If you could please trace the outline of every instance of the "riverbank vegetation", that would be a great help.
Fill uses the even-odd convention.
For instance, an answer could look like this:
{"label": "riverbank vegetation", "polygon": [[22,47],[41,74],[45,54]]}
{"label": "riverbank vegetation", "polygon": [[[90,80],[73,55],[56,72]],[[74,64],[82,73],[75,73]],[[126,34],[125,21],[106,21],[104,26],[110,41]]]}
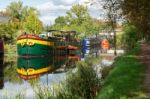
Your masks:
{"label": "riverbank vegetation", "polygon": [[143,82],[145,75],[145,69],[146,69],[143,65],[139,60],[137,56],[140,50],[140,49],[139,45],[137,48],[137,46],[128,53],[125,54],[125,55],[117,57],[115,60],[115,61],[112,66],[113,69],[109,72],[108,76],[106,77],[102,83],[102,88],[97,97],[97,99],[129,99],[127,98],[134,99],[146,99],[147,97],[145,93],[144,92],[143,86]]}
{"label": "riverbank vegetation", "polygon": [[87,99],[87,98],[94,99],[92,98],[96,97],[97,92],[100,88],[100,77],[98,77],[97,69],[99,69],[98,67],[96,70],[94,66],[98,64],[99,63],[101,59],[100,57],[98,58],[97,58],[92,57],[84,61],[80,62],[76,64],[76,68],[72,70],[66,74],[66,78],[60,84],[56,84],[56,86],[47,88],[43,87],[37,87],[36,93],[35,97],[41,99],[49,98],[64,99],[80,99],[78,98]]}
{"label": "riverbank vegetation", "polygon": [[[147,98],[143,90],[142,82],[144,77],[145,67],[140,62],[137,58],[138,53],[140,48],[138,43],[142,40],[146,40],[144,41],[149,43],[150,39],[149,31],[150,33],[150,25],[149,21],[150,13],[148,13],[150,9],[148,0],[143,1],[141,0],[123,0],[125,1],[119,0],[102,0],[94,2],[96,0],[89,0],[94,3],[91,5],[97,4],[101,4],[100,1],[102,1],[105,3],[104,9],[107,10],[107,21],[98,20],[91,17],[86,6],[81,5],[77,4],[78,5],[73,5],[71,9],[65,14],[67,15],[57,17],[54,24],[50,26],[47,26],[45,30],[48,29],[69,30],[73,30],[77,31],[79,38],[88,37],[92,36],[99,33],[104,30],[110,31],[116,34],[115,30],[117,27],[117,18],[123,16],[121,21],[122,23],[123,34],[119,37],[114,36],[112,42],[115,47],[117,42],[118,46],[122,47],[126,50],[126,54],[115,59],[115,61],[111,68],[109,72],[107,71],[103,81],[99,79],[93,67],[94,63],[97,59],[93,58],[84,61],[86,62],[78,62],[77,67],[76,73],[72,71],[69,75],[68,73],[65,83],[63,83],[53,92],[55,92],[54,96],[51,92],[51,90],[45,91],[46,88],[40,90],[39,93],[38,98],[53,97],[58,99],[60,98],[64,99],[69,98],[80,98],[84,99],[91,98],[96,98],[97,92],[101,87],[102,83],[102,88],[99,92],[97,99],[119,99],[117,98],[125,99],[132,98],[130,99],[143,98]],[[22,2],[12,2],[6,9],[7,14],[10,18],[8,22],[0,24],[0,37],[4,38],[5,44],[5,49],[8,54],[12,54],[12,52],[16,53],[13,48],[14,46],[9,44],[15,44],[17,36],[25,32],[38,34],[44,31],[44,25],[40,20],[38,15],[38,11],[34,8],[26,6],[23,6]],[[45,92],[48,92],[49,93],[45,96]]]}

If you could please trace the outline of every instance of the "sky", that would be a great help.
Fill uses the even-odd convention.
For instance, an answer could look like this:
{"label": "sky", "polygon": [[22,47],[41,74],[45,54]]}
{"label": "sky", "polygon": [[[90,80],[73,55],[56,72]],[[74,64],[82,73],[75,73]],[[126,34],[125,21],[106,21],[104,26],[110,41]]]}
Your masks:
{"label": "sky", "polygon": [[[87,0],[19,0],[22,1],[24,6],[31,6],[37,8],[38,12],[39,10],[40,16],[39,14],[40,19],[44,24],[45,25],[49,25],[53,24],[55,20],[58,16],[62,16],[66,15],[66,12],[71,8],[73,4],[84,4],[85,6],[85,2],[89,1]],[[101,11],[95,6],[88,6],[89,12],[91,16],[95,18],[99,18],[100,16]],[[20,1],[18,0],[0,0],[0,11],[5,10],[6,7],[13,1]]]}

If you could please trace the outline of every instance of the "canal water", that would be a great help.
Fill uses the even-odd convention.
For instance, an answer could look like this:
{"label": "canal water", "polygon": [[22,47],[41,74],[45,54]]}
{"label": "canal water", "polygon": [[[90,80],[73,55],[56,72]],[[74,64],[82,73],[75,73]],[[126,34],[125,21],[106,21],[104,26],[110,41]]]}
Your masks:
{"label": "canal water", "polygon": [[[0,60],[0,99],[13,98],[23,92],[23,93],[27,93],[24,95],[28,97],[25,97],[28,99],[33,97],[34,90],[33,90],[35,85],[48,86],[52,85],[59,82],[64,79],[65,75],[66,72],[70,69],[74,68],[75,64],[74,66],[75,62],[76,62],[80,60],[80,56],[74,55],[55,55],[57,56],[45,57],[36,57],[32,58],[20,57],[1,57]],[[24,68],[25,69],[35,68],[38,72],[42,72],[34,75],[29,74],[25,75],[22,75],[21,72],[18,71]],[[49,68],[44,71],[42,71],[43,69],[44,68]]]}
{"label": "canal water", "polygon": [[[15,56],[11,57],[12,56],[2,57],[0,59],[0,99],[13,99],[18,95],[22,93],[25,95],[26,99],[32,99],[34,96],[34,90],[35,86],[51,86],[57,83],[58,83],[64,79],[67,71],[72,69],[75,68],[75,63],[79,61],[85,60],[86,57],[91,53],[96,57],[101,54],[99,52],[97,49],[95,49],[88,51],[88,50],[83,53],[79,53],[72,55],[65,55],[59,54],[49,57],[33,57],[35,58],[19,57]],[[25,69],[29,69],[29,71],[33,71],[32,68],[35,68],[39,72],[43,70],[45,70],[41,68],[47,68],[48,66],[48,70],[44,71],[46,72],[39,73],[35,75],[30,74],[24,75],[22,75],[25,70]],[[107,64],[107,62],[114,60],[103,56],[104,60],[102,61]]]}

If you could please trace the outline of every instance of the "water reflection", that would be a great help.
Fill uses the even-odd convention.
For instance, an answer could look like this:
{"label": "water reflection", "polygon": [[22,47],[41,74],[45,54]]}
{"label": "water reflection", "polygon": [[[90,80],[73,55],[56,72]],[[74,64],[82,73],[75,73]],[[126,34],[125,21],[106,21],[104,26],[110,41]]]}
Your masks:
{"label": "water reflection", "polygon": [[[58,51],[54,56],[48,57],[39,57],[33,58],[13,57],[7,57],[3,65],[3,57],[0,58],[0,99],[10,98],[14,99],[16,99],[11,97],[14,96],[12,97],[16,96],[19,92],[24,92],[26,97],[26,99],[33,99],[34,93],[34,87],[39,85],[46,86],[50,86],[59,82],[63,80],[66,74],[66,70],[67,71],[75,67],[75,64],[76,62],[81,60],[80,57],[81,54],[76,52],[77,51],[72,51],[67,54],[63,54],[67,52],[63,51]],[[98,48],[91,48],[93,49],[88,52],[90,53],[86,53],[88,49],[84,49],[86,50],[82,52],[83,57],[81,58],[86,58],[86,55],[91,53],[95,55],[96,54],[99,52]]]}
{"label": "water reflection", "polygon": [[70,68],[74,67],[75,62],[79,61],[80,60],[80,56],[74,55],[55,55],[51,57],[40,57],[30,58],[18,57],[17,65],[17,69],[16,70],[19,76],[20,77],[26,80],[33,78],[37,78],[42,75],[49,73],[57,73],[64,72]]}
{"label": "water reflection", "polygon": [[[14,57],[0,57],[0,99],[10,98],[15,99],[15,97],[18,93],[23,92],[24,92],[27,99],[32,99],[34,95],[34,87],[38,85],[47,86],[47,85],[50,86],[63,80],[66,74],[66,71],[75,67],[75,63],[80,60],[80,54],[74,54],[74,52],[70,54],[70,53],[66,55],[59,52],[55,55],[51,57],[40,57],[32,58]],[[4,63],[3,61],[4,59]]]}
{"label": "water reflection", "polygon": [[47,58],[43,57],[29,58],[18,57],[17,66],[17,72],[21,78],[28,79],[32,78],[36,78],[40,75],[50,70],[51,69],[53,69],[52,63],[52,59]]}

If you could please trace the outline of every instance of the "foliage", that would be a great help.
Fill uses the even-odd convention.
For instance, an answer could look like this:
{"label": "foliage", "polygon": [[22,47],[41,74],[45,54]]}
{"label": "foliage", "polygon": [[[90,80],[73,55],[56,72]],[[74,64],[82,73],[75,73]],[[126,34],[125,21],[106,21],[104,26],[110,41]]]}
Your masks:
{"label": "foliage", "polygon": [[103,82],[103,86],[101,92],[100,90],[98,97],[97,95],[97,99],[131,99],[142,99],[147,98],[146,94],[144,92],[143,87],[142,85],[145,72],[145,68],[141,62],[139,62],[139,60],[135,54],[137,54],[139,47],[136,47],[134,50],[133,48],[131,52],[119,57],[116,59],[114,65],[113,63],[113,68],[110,72],[109,74]]}
{"label": "foliage", "polygon": [[12,57],[16,56],[17,51],[16,53],[17,50],[17,46],[15,45],[9,44],[5,44],[4,46],[5,54],[4,52],[5,56],[14,56]]}
{"label": "foliage", "polygon": [[8,24],[4,23],[6,24],[0,24],[0,37],[3,37],[6,42],[4,43],[15,43],[13,42],[16,38],[16,29],[14,29],[14,25],[11,23],[12,24]]}
{"label": "foliage", "polygon": [[124,33],[123,32],[119,32],[117,36],[116,34],[116,45],[118,49],[120,49],[124,47],[124,42],[123,44],[124,38],[123,37]]}
{"label": "foliage", "polygon": [[139,39],[146,38],[149,42],[150,38],[150,34],[149,36],[150,28],[150,21],[149,23],[150,17],[149,11],[150,9],[150,5],[149,7],[150,3],[149,0],[143,0],[145,1],[141,0],[88,0],[91,1],[94,5],[94,3],[98,5],[104,5],[104,10],[105,8],[107,13],[108,11],[107,18],[109,21],[110,19],[109,25],[115,26],[115,24],[114,24],[117,18],[125,18],[122,21],[124,20],[125,22],[125,20],[130,23],[134,25],[137,28],[138,32],[134,35],[137,35]]}
{"label": "foliage", "polygon": [[[10,61],[6,60],[6,62],[4,64],[5,68],[4,66],[4,75],[5,73],[4,79],[12,83],[17,84],[21,84],[22,82],[22,81],[18,75],[16,71],[17,67],[16,66],[16,62],[15,64],[14,60],[9,60]],[[14,57],[12,58],[14,59]],[[16,61],[16,60],[15,59],[15,61]]]}
{"label": "foliage", "polygon": [[15,97],[15,99],[25,99],[25,95],[23,90],[22,92],[18,93]]}
{"label": "foliage", "polygon": [[11,4],[7,6],[5,14],[6,13],[8,13],[9,17],[9,21],[7,23],[5,22],[6,23],[1,23],[0,26],[0,37],[1,35],[4,39],[6,43],[14,43],[14,41],[18,35],[21,35],[17,33],[19,32],[18,31],[22,32],[25,31],[31,32],[36,31],[38,33],[42,31],[43,27],[42,23],[39,19],[37,14],[35,13],[36,11],[37,10],[31,7],[25,6],[22,5],[24,4],[20,1],[14,1],[10,3]]}
{"label": "foliage", "polygon": [[149,23],[150,17],[150,12],[149,14],[150,8],[150,1],[148,0],[124,0],[125,1],[121,2],[121,6],[123,13],[123,14],[127,20],[128,21],[134,25],[136,25],[134,26],[138,29],[138,33],[134,34],[137,35],[141,38],[143,38],[143,37],[147,39],[148,40],[150,40],[150,34],[149,36],[150,30],[150,21]]}
{"label": "foliage", "polygon": [[91,19],[93,18],[89,15],[88,10],[88,8],[82,5],[76,4],[78,5],[73,5],[71,9],[66,13],[66,16],[61,16],[57,18],[56,17],[55,24],[51,26],[51,29],[69,30],[74,30],[78,32],[78,37],[90,36],[96,33],[99,33],[100,29],[101,31],[104,23],[103,21],[99,21],[95,19]]}
{"label": "foliage", "polygon": [[42,31],[43,27],[42,28],[42,23],[38,18],[35,12],[37,12],[35,10],[31,9],[29,9],[28,13],[29,11],[28,15],[29,14],[25,19],[25,22],[23,24],[24,30],[30,33],[36,33],[34,34],[39,33]]}
{"label": "foliage", "polygon": [[53,92],[52,88],[48,87],[50,86],[46,87],[48,86],[43,86],[37,85],[34,89],[35,94],[34,98],[37,99],[55,99],[51,97],[54,97],[52,93]]}
{"label": "foliage", "polygon": [[133,25],[131,24],[126,24],[125,23],[124,28],[123,41],[125,46],[127,49],[128,50],[134,49],[136,46],[138,39],[138,35],[136,35],[138,32],[137,28]]}
{"label": "foliage", "polygon": [[95,69],[94,70],[94,65],[95,65],[100,62],[100,57],[97,58],[89,57],[87,60],[80,62],[76,64],[77,68],[68,72],[67,71],[66,79],[59,84],[55,84],[57,85],[53,87],[37,86],[35,90],[35,97],[41,99],[51,98],[54,99],[92,99],[96,96],[98,89],[99,91],[100,85],[100,78],[99,78],[97,73]]}
{"label": "foliage", "polygon": [[105,64],[102,68],[101,72],[102,76],[101,79],[104,80],[108,75],[110,71],[111,69],[112,71],[112,66],[105,66]]}
{"label": "foliage", "polygon": [[66,99],[66,98],[69,99],[76,98],[89,99],[87,98],[93,99],[96,95],[96,93],[100,86],[100,79],[99,79],[97,74],[93,67],[93,65],[94,65],[96,61],[93,62],[93,61],[95,58],[94,59],[90,58],[91,59],[87,59],[89,60],[85,62],[79,62],[77,65],[77,71],[73,72],[67,74],[66,82],[64,84],[63,83],[61,88],[56,94],[57,98]]}
{"label": "foliage", "polygon": [[27,7],[25,7],[27,6],[23,7],[23,3],[21,1],[15,2],[16,1],[12,2],[11,1],[10,5],[7,6],[6,11],[6,12],[10,14],[10,16],[9,23],[13,24],[14,28],[17,29],[21,29],[22,27],[22,26],[21,22],[24,21],[25,18],[27,14]]}
{"label": "foliage", "polygon": [[120,6],[119,2],[120,4],[119,0],[89,0],[92,5],[96,5],[104,7],[103,8],[103,12],[107,13],[105,14],[107,15],[104,14],[104,17],[106,17],[107,21],[106,21],[108,26],[107,27],[107,32],[109,28],[110,30],[110,31],[114,33],[113,37],[113,41],[112,42],[114,43],[112,43],[114,47],[114,54],[117,55],[116,48],[117,48],[116,43],[117,42],[116,39],[116,31],[115,31],[117,27],[117,22],[120,16],[119,14],[122,12],[120,11],[119,7],[120,9],[119,4]]}

